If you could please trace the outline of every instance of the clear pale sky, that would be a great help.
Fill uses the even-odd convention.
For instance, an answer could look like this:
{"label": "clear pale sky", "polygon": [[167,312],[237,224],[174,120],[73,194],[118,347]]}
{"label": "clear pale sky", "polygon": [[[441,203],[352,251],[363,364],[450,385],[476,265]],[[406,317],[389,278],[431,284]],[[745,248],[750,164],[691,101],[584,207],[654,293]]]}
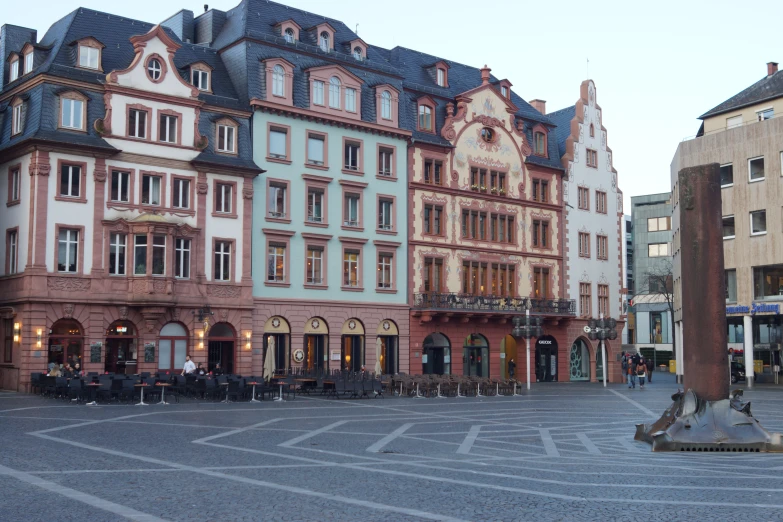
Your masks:
{"label": "clear pale sky", "polygon": [[[589,75],[597,84],[597,101],[601,105],[627,212],[631,196],[669,191],[669,164],[680,140],[696,134],[699,126],[698,116],[766,75],[766,61],[783,61],[783,48],[777,23],[783,13],[783,1],[759,0],[747,4],[724,0],[635,2],[626,0],[540,2],[503,0],[492,2],[449,0],[346,1],[286,0],[287,5],[343,21],[369,43],[387,48],[400,45],[476,67],[488,64],[497,77],[510,79],[514,90],[526,99],[546,99],[548,113],[576,103],[581,81]],[[201,14],[204,3],[191,0],[136,0],[125,2],[98,0],[3,0],[0,22],[38,29],[39,39],[52,23],[80,6],[154,23],[160,22],[184,7]],[[226,11],[237,4],[239,0],[210,0],[211,7]]]}

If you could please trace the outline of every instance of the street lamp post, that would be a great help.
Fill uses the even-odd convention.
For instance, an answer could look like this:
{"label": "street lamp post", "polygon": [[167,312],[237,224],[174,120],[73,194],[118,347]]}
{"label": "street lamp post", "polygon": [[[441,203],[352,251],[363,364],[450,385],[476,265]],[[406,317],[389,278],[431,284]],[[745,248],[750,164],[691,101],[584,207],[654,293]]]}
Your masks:
{"label": "street lamp post", "polygon": [[605,343],[605,339],[615,340],[617,337],[617,330],[616,332],[617,321],[610,317],[605,319],[603,314],[601,314],[598,320],[591,318],[588,323],[584,328],[585,333],[587,333],[590,340],[600,339],[600,346],[603,362],[603,386],[607,387],[607,380],[608,364]]}
{"label": "street lamp post", "polygon": [[525,316],[524,320],[519,316],[514,317],[512,321],[513,326],[512,335],[516,338],[525,338],[526,342],[526,358],[527,380],[527,390],[530,390],[530,340],[533,336],[537,338],[541,336],[543,331],[541,317],[530,317],[530,310],[532,307],[532,302],[528,299],[525,304]]}

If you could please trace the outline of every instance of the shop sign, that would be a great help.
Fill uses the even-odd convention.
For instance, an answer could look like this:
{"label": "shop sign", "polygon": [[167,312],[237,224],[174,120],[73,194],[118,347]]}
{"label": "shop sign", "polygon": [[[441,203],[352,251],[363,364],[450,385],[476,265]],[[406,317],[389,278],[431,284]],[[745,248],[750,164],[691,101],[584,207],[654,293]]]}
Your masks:
{"label": "shop sign", "polygon": [[735,314],[745,314],[768,313],[780,314],[780,304],[752,303],[751,306],[740,305],[730,306],[726,306],[726,315]]}

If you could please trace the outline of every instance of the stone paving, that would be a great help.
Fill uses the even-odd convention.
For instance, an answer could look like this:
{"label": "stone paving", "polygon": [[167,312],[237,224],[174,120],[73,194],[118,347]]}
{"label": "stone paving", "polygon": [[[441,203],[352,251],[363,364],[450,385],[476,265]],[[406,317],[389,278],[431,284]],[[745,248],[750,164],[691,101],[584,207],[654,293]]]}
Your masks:
{"label": "stone paving", "polygon": [[[89,407],[18,394],[0,394],[0,521],[206,520],[557,520],[783,520],[783,454],[652,454],[647,445],[633,441],[634,425],[660,415],[677,387],[668,374],[657,374],[644,391],[620,385],[580,384],[540,384],[524,396],[438,399],[392,398],[348,401],[301,397],[284,403],[191,403],[142,407],[123,405]],[[783,432],[783,388],[760,387],[746,394],[758,419],[770,430]]]}

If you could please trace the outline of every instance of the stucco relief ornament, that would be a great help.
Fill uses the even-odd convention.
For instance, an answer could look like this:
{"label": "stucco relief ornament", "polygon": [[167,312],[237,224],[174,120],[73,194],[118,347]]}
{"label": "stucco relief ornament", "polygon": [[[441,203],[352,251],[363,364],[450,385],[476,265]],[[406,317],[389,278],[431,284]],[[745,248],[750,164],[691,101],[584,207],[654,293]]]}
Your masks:
{"label": "stucco relief ornament", "polygon": [[521,181],[518,185],[519,195],[520,193],[520,199],[523,199],[524,191],[524,185]]}
{"label": "stucco relief ornament", "polygon": [[351,330],[355,330],[356,326],[356,322],[354,320],[350,320],[348,324],[348,328]]}
{"label": "stucco relief ornament", "polygon": [[589,103],[592,107],[595,103],[595,89],[594,87],[591,83],[588,90],[588,97]]}
{"label": "stucco relief ornament", "polygon": [[279,328],[281,323],[280,319],[278,317],[274,317],[271,323],[274,328]]}
{"label": "stucco relief ornament", "polygon": [[312,329],[317,330],[320,326],[320,322],[318,319],[314,319],[311,321],[311,325]]}
{"label": "stucco relief ornament", "polygon": [[197,190],[198,194],[203,195],[207,194],[208,190],[208,183],[205,181],[200,181],[198,182],[197,183]]}
{"label": "stucco relief ornament", "polygon": [[244,187],[242,191],[243,197],[245,199],[250,200],[253,198],[254,192],[253,188],[249,187]]}
{"label": "stucco relief ornament", "polygon": [[227,309],[223,309],[219,311],[219,316],[222,321],[227,321],[228,315],[228,311]]}
{"label": "stucco relief ornament", "polygon": [[458,171],[454,170],[451,174],[451,181],[453,182],[457,182],[459,178],[459,174]]}
{"label": "stucco relief ornament", "polygon": [[457,152],[455,156],[455,163],[460,167],[464,167],[466,164],[466,159],[464,153],[460,152]]}
{"label": "stucco relief ornament", "polygon": [[598,280],[598,284],[607,285],[609,284],[609,282],[605,276],[604,273],[602,273]]}
{"label": "stucco relief ornament", "polygon": [[63,304],[63,317],[66,318],[72,318],[73,311],[74,309],[74,305],[72,304]]}
{"label": "stucco relief ornament", "polygon": [[124,306],[120,307],[119,306],[118,312],[119,310],[119,316],[121,320],[127,320],[128,316],[128,307]]}
{"label": "stucco relief ornament", "polygon": [[153,285],[153,291],[156,293],[165,293],[166,288],[165,281],[154,280]]}
{"label": "stucco relief ornament", "polygon": [[64,291],[69,292],[77,292],[89,290],[91,285],[91,279],[82,279],[62,277],[51,277],[47,279],[47,285],[50,290]]}
{"label": "stucco relief ornament", "polygon": [[47,176],[50,174],[51,166],[48,162],[32,161],[29,166],[29,172],[30,176],[38,175],[41,176]]}
{"label": "stucco relief ornament", "polygon": [[383,329],[386,331],[388,331],[389,330],[391,326],[389,322],[390,321],[384,321],[382,325]]}
{"label": "stucco relief ornament", "polygon": [[147,280],[140,280],[136,281],[133,281],[132,290],[133,294],[141,294],[148,293],[148,289]]}

